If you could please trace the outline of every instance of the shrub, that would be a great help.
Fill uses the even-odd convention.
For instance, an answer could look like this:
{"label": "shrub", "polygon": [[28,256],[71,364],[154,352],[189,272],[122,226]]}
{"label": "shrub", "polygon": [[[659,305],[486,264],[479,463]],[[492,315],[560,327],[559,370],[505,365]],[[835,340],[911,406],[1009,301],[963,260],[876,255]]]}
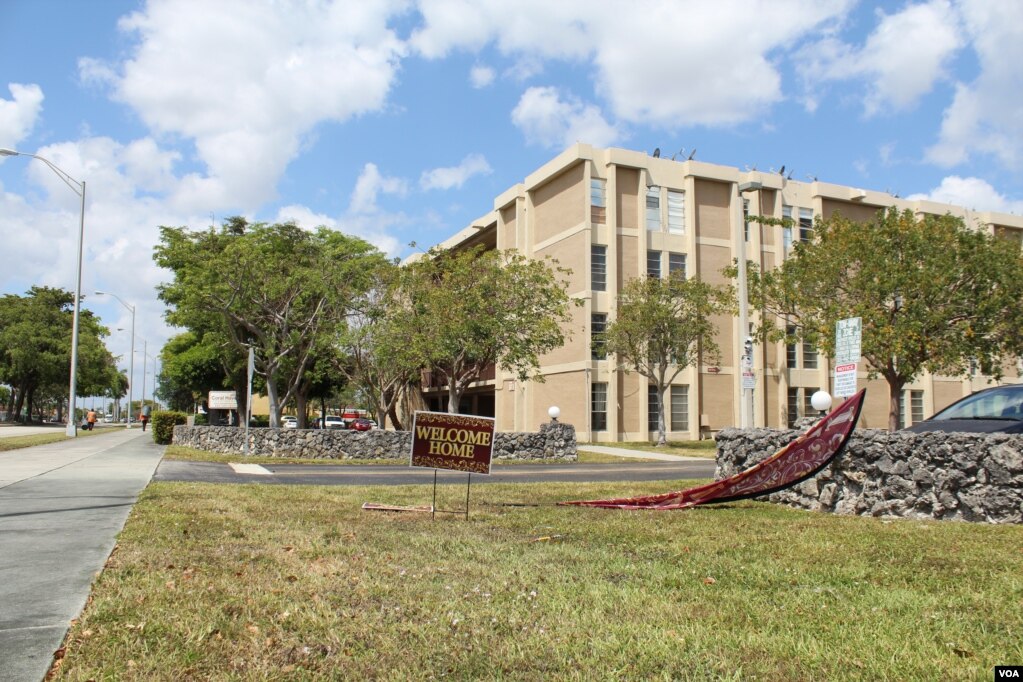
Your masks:
{"label": "shrub", "polygon": [[187,418],[184,412],[170,411],[155,411],[152,416],[152,422],[153,438],[156,443],[166,445],[172,443],[173,433],[173,427],[176,425],[183,425],[187,423]]}
{"label": "shrub", "polygon": [[196,426],[203,426],[208,425],[208,416],[205,414],[194,414],[195,419],[194,424]]}

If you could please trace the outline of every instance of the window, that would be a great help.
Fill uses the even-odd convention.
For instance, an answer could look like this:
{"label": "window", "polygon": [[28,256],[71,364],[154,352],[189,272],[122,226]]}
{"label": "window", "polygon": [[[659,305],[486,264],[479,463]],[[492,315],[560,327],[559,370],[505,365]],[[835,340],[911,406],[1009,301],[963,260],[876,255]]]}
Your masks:
{"label": "window", "polygon": [[799,208],[799,237],[800,241],[811,241],[813,230],[813,213],[811,209]]}
{"label": "window", "polygon": [[606,224],[606,181],[592,177],[591,182],[591,221],[596,224]]}
{"label": "window", "polygon": [[787,424],[789,428],[793,428],[796,422],[799,418],[799,388],[789,388],[787,396]]}
{"label": "window", "polygon": [[[924,420],[923,407],[923,391],[917,390],[904,391],[900,394],[899,403],[899,428],[904,428]],[[909,393],[910,405],[908,412],[906,406],[906,394]]]}
{"label": "window", "polygon": [[646,198],[646,229],[653,231],[661,231],[662,227],[661,219],[660,200],[660,186],[652,186],[648,188]]}
{"label": "window", "polygon": [[593,383],[591,389],[591,426],[593,431],[607,431],[607,383]]}
{"label": "window", "polygon": [[[784,252],[786,253],[791,250],[793,241],[792,237],[793,233],[792,226],[788,224],[783,227],[783,242]],[[783,219],[788,221],[792,220],[792,206],[783,205],[782,209]]]}
{"label": "window", "polygon": [[593,360],[601,360],[606,359],[607,355],[606,346],[606,337],[607,315],[603,313],[593,313],[591,316],[591,356]]}
{"label": "window", "polygon": [[606,253],[607,247],[603,245],[591,245],[591,281],[592,289],[596,291],[606,291],[607,257]]}
{"label": "window", "polygon": [[647,273],[648,277],[657,278],[661,278],[661,252],[659,251],[647,250]]}
{"label": "window", "polygon": [[818,353],[816,347],[807,342],[802,342],[803,362],[803,368],[808,369],[814,369],[818,368]]}
{"label": "window", "polygon": [[804,388],[800,389],[803,393],[803,411],[802,413],[804,417],[817,415],[818,411],[813,408],[812,403],[812,396],[820,389],[812,388]]}
{"label": "window", "polygon": [[680,273],[680,277],[685,280],[686,276],[686,254],[669,253],[668,258],[668,271],[669,277],[673,276],[676,273]]}
{"label": "window", "polygon": [[673,190],[668,190],[667,207],[668,205],[668,232],[671,234],[684,234],[684,192]]}
{"label": "window", "polygon": [[924,416],[923,391],[915,390],[910,392],[911,394],[911,414],[912,422],[916,423],[924,420]]}
{"label": "window", "polygon": [[648,385],[648,431],[651,433],[656,433],[659,427],[658,400],[657,388],[653,385]]}
{"label": "window", "polygon": [[[798,366],[798,362],[797,347],[795,343],[786,343],[786,367],[790,369],[796,369]],[[786,335],[794,335],[796,330],[794,326],[790,325],[786,327]]]}
{"label": "window", "polygon": [[676,432],[689,430],[689,426],[688,415],[689,411],[688,396],[688,385],[671,385],[671,431]]}

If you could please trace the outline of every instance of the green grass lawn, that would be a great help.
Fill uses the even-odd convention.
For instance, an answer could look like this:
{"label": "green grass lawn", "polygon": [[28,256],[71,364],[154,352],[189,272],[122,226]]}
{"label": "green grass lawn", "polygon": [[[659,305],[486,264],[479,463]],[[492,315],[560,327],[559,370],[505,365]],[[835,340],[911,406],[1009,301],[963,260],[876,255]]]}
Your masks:
{"label": "green grass lawn", "polygon": [[[0,439],[0,451],[7,451],[36,446],[41,445],[45,445],[67,440],[67,436],[63,428],[48,433],[20,436],[4,437]],[[78,430],[78,437],[88,437],[101,435],[112,431],[99,428],[94,431]],[[15,427],[4,427],[7,428],[17,428]]]}
{"label": "green grass lawn", "polygon": [[590,445],[616,447],[635,450],[682,456],[707,458],[712,459],[716,457],[716,444],[714,440],[700,440],[698,441],[669,441],[663,446],[657,446],[653,443],[645,441],[639,441],[615,443],[580,443],[580,446]]}
{"label": "green grass lawn", "polygon": [[[890,520],[822,515],[752,501],[676,512],[627,512],[552,506],[558,500],[663,492],[673,486],[663,483],[474,485],[469,516],[361,512],[363,501],[411,505],[429,503],[431,487],[312,487],[154,483],[143,492],[81,617],[73,626],[57,676],[61,679],[173,680],[209,679],[550,680],[927,680],[992,679],[994,665],[1023,663],[1023,527]],[[437,506],[452,510],[464,505],[465,486],[441,486]]]}

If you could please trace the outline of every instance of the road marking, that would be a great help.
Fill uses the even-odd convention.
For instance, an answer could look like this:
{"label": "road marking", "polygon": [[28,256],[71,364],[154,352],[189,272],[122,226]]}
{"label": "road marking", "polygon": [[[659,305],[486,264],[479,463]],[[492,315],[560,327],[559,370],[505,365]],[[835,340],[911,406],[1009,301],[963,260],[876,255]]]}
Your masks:
{"label": "road marking", "polygon": [[274,475],[271,471],[258,464],[246,464],[229,462],[229,465],[235,473],[255,475]]}

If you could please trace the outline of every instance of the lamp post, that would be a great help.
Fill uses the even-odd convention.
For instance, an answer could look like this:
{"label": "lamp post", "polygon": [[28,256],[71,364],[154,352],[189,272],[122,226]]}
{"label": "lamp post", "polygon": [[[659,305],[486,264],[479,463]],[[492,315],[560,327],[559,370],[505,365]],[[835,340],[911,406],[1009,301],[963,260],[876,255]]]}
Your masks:
{"label": "lamp post", "polygon": [[69,391],[69,403],[66,427],[66,436],[71,437],[77,437],[76,403],[79,327],[84,229],[86,186],[85,181],[77,181],[46,158],[33,154],[20,152],[5,148],[0,148],[0,156],[24,156],[36,159],[44,163],[73,191],[81,197],[79,228],[77,250],[77,266],[73,313]]}
{"label": "lamp post", "polygon": [[130,406],[132,397],[133,379],[134,344],[135,336],[135,306],[126,304],[118,295],[109,292],[95,291],[95,295],[108,295],[113,297],[123,306],[131,312],[132,320],[130,361],[129,364],[128,411],[126,428],[130,429],[132,424],[132,418]]}
{"label": "lamp post", "polygon": [[[738,238],[738,292],[740,339],[744,339],[743,349],[741,352],[739,365],[744,372],[747,368],[752,371],[752,338],[748,337],[749,331],[749,315],[748,306],[746,236],[748,219],[742,203],[743,193],[762,190],[762,182],[751,181],[739,184],[737,188],[738,198],[737,204],[743,220],[737,222],[739,231]],[[754,409],[752,389],[742,386],[740,411],[741,427],[746,428],[752,426]]]}
{"label": "lamp post", "polygon": [[[140,398],[140,413],[144,411],[146,372],[147,344],[146,339],[142,338],[143,344],[143,374]],[[130,401],[129,403],[129,409],[130,407]]]}

